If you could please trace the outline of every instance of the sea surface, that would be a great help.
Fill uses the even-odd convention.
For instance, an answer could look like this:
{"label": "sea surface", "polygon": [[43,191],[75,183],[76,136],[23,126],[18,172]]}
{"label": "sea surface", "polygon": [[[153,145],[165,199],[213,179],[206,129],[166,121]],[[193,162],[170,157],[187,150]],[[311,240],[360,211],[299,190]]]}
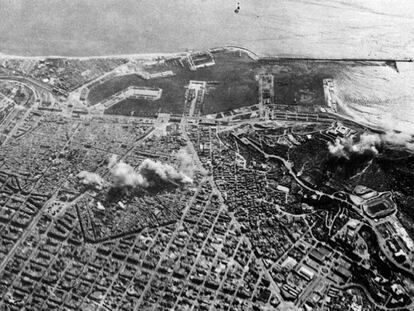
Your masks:
{"label": "sea surface", "polygon": [[[0,53],[11,55],[30,56],[58,55],[63,56],[86,56],[184,51],[188,49],[203,49],[226,45],[243,46],[263,55],[288,56],[367,58],[414,58],[414,0],[408,0],[237,0],[35,0],[0,0]],[[391,129],[396,129],[414,133],[414,64],[399,64],[399,73],[390,67],[353,67],[346,71],[334,73],[344,111],[359,120]]]}

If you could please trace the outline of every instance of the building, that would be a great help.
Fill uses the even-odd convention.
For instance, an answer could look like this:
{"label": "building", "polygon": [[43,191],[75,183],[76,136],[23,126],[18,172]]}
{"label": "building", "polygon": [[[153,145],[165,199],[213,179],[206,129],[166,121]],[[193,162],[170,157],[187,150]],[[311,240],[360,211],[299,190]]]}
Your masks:
{"label": "building", "polygon": [[314,272],[310,270],[311,269],[304,266],[303,266],[298,270],[298,274],[302,277],[308,282],[312,280],[314,277]]}

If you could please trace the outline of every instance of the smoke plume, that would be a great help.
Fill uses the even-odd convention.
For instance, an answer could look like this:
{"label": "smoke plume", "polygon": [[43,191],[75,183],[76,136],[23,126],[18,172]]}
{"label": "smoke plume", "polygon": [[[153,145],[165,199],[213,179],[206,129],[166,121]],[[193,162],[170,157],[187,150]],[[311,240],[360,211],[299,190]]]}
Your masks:
{"label": "smoke plume", "polygon": [[363,133],[357,138],[353,137],[341,138],[337,138],[334,143],[328,141],[328,149],[330,153],[336,157],[350,159],[350,155],[366,155],[364,154],[375,156],[379,153],[379,147],[386,145],[396,147],[401,147],[414,152],[414,143],[410,135],[399,132],[391,131],[383,134],[367,133]]}
{"label": "smoke plume", "polygon": [[412,135],[407,133],[400,132],[394,131],[389,131],[382,135],[381,136],[382,140],[387,144],[405,148],[406,149],[410,151],[414,151],[414,140]]}
{"label": "smoke plume", "polygon": [[186,175],[182,172],[176,170],[173,166],[149,159],[145,159],[140,165],[138,169],[140,174],[147,180],[148,184],[153,184],[157,180],[152,180],[154,175],[159,177],[162,181],[169,182],[176,184],[188,184],[193,182],[192,178]]}
{"label": "smoke plume", "polygon": [[99,174],[86,171],[82,171],[77,174],[77,178],[79,178],[81,183],[85,185],[90,186],[98,190],[101,190],[104,184],[104,180],[103,179]]}
{"label": "smoke plume", "polygon": [[112,166],[111,171],[112,176],[114,177],[116,186],[122,187],[129,186],[134,188],[139,187],[147,187],[149,184],[140,173],[135,171],[133,167],[126,163],[121,161]]}
{"label": "smoke plume", "polygon": [[[134,188],[139,187],[145,188],[157,186],[162,183],[171,183],[176,185],[180,185],[192,183],[193,181],[191,177],[185,174],[185,172],[176,170],[173,166],[149,159],[145,159],[139,166],[137,170],[136,170],[130,165],[122,161],[117,162],[116,157],[111,157],[109,164],[110,171],[115,181],[116,186],[121,187],[130,187]],[[188,171],[190,171],[190,166],[187,162],[179,166],[185,166]]]}
{"label": "smoke plume", "polygon": [[108,168],[110,169],[117,163],[118,159],[117,155],[114,154],[113,153],[109,159],[108,164]]}
{"label": "smoke plume", "polygon": [[[172,185],[180,186],[194,182],[192,178],[194,171],[194,164],[190,153],[183,149],[176,154],[179,170],[170,165],[149,159],[145,159],[136,169],[122,160],[118,161],[117,155],[112,155],[108,161],[108,167],[116,188],[134,188],[147,188]],[[82,184],[93,187],[98,190],[102,189],[105,183],[104,179],[98,174],[86,171],[81,171],[77,176]]]}
{"label": "smoke plume", "polygon": [[190,178],[193,178],[194,174],[194,162],[192,156],[188,151],[186,148],[182,148],[176,153],[176,157],[178,161],[179,165],[178,170]]}
{"label": "smoke plume", "polygon": [[380,137],[375,134],[368,134],[364,133],[357,139],[352,137],[342,138],[336,138],[335,143],[328,142],[328,148],[330,153],[335,156],[339,158],[344,158],[349,159],[351,154],[368,154],[377,155],[378,151],[377,147],[380,145],[381,141]]}

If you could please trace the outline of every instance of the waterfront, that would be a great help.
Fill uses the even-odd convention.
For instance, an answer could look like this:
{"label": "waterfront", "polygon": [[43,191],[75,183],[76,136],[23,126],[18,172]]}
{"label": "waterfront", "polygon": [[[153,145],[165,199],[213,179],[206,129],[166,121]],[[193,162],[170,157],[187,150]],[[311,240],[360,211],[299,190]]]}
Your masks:
{"label": "waterfront", "polygon": [[[22,0],[16,1],[0,0],[0,28],[11,30],[0,33],[0,53],[11,55],[28,56],[50,55],[77,56],[176,52],[191,49],[208,49],[216,46],[231,45],[243,46],[263,55],[284,56],[386,58],[411,58],[414,54],[414,46],[411,39],[414,34],[414,4],[409,1],[326,1],[296,1],[288,0],[276,1],[271,5],[266,1],[241,1],[239,14],[234,12],[238,2],[213,0],[143,1],[127,0],[128,5],[120,5],[115,1],[62,1],[40,0],[35,2]],[[414,115],[411,108],[414,99],[412,83],[414,76],[414,65],[399,64],[400,74],[390,68],[359,68],[334,73],[343,103],[343,110],[357,119],[385,127],[414,132]]]}

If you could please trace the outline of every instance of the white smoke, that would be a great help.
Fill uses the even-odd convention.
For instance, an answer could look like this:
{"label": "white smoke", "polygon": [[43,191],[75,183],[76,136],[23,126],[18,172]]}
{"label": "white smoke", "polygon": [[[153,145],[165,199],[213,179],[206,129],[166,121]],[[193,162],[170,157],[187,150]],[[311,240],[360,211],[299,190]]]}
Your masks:
{"label": "white smoke", "polygon": [[331,154],[339,158],[349,158],[347,151],[345,149],[345,144],[344,144],[342,139],[340,138],[336,138],[334,143],[330,142],[328,142],[328,149]]}
{"label": "white smoke", "polygon": [[344,158],[349,159],[351,154],[363,154],[370,153],[374,155],[378,155],[378,147],[385,144],[397,147],[401,147],[414,152],[414,142],[411,135],[399,132],[390,131],[383,134],[367,133],[363,133],[357,140],[353,137],[341,138],[336,138],[334,143],[328,141],[328,149],[331,154],[339,158]]}
{"label": "white smoke", "polygon": [[193,158],[191,154],[186,148],[182,148],[175,155],[179,163],[178,170],[190,178],[193,178],[194,174],[194,163]]}
{"label": "white smoke", "polygon": [[335,156],[339,158],[344,158],[349,159],[351,154],[360,154],[371,153],[377,156],[378,152],[377,148],[381,143],[381,137],[376,134],[371,134],[364,133],[355,141],[354,137],[340,138],[336,138],[335,143],[328,142],[328,148],[330,153]]}
{"label": "white smoke", "polygon": [[112,165],[111,171],[110,171],[115,180],[116,185],[121,187],[130,186],[134,188],[139,187],[148,187],[148,183],[145,179],[140,173],[135,171],[133,167],[126,163],[122,161]]}
{"label": "white smoke", "polygon": [[[148,188],[146,187],[154,186],[161,180],[165,182],[182,185],[192,183],[193,181],[191,177],[186,175],[184,172],[178,171],[171,165],[149,159],[145,159],[139,166],[137,170],[136,170],[130,165],[122,161],[117,162],[117,157],[112,156],[109,161],[108,167],[110,168],[110,171],[115,180],[115,185],[122,187],[129,186],[134,188],[139,187]],[[189,172],[190,170],[190,164],[183,164]]]}
{"label": "white smoke", "polygon": [[182,184],[187,184],[193,182],[192,178],[186,175],[182,172],[176,170],[173,166],[149,159],[145,159],[140,165],[138,169],[140,174],[144,176],[147,180],[150,185],[151,181],[147,179],[151,178],[149,173],[154,173],[164,181]]}
{"label": "white smoke", "polygon": [[381,134],[381,139],[387,144],[405,148],[406,149],[410,151],[414,151],[414,142],[413,137],[412,135],[408,133],[392,131],[389,131],[382,135]]}
{"label": "white smoke", "polygon": [[93,187],[98,190],[101,190],[104,184],[104,180],[99,174],[86,171],[82,171],[77,174],[77,178],[79,178],[81,183],[85,185],[87,185]]}
{"label": "white smoke", "polygon": [[[145,159],[138,167],[136,170],[130,165],[121,160],[119,162],[117,155],[112,155],[108,162],[108,167],[117,187],[146,188],[158,185],[163,182],[179,185],[191,184],[193,182],[192,175],[193,177],[194,167],[193,160],[190,153],[185,150],[180,150],[176,155],[178,162],[179,170],[170,165],[149,159]],[[81,171],[77,176],[82,184],[91,186],[98,190],[102,189],[105,183],[104,179],[98,174],[86,171]]]}
{"label": "white smoke", "polygon": [[113,153],[109,159],[108,164],[108,168],[111,168],[117,163],[118,159],[117,155],[114,154]]}

